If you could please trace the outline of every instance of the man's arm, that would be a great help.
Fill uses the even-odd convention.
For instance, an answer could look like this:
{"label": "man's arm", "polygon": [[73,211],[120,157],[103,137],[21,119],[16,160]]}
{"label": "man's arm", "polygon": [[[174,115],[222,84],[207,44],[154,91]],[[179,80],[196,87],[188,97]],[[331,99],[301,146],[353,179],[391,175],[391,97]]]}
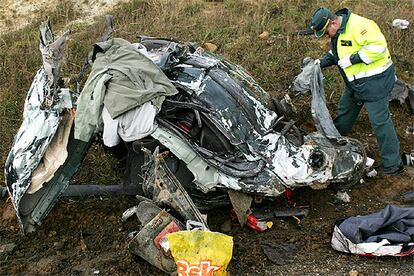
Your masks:
{"label": "man's arm", "polygon": [[336,64],[335,58],[334,57],[331,50],[329,52],[325,54],[321,59],[320,57],[320,67],[323,68],[331,66]]}

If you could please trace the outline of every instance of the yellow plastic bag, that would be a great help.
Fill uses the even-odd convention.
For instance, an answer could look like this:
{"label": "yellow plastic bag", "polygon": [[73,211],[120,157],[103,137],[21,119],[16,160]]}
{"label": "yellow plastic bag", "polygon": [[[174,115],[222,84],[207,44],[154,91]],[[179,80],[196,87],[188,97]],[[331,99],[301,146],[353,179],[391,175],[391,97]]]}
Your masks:
{"label": "yellow plastic bag", "polygon": [[191,231],[181,231],[169,234],[167,236],[168,241],[171,253],[177,265],[177,272],[179,276],[184,276],[195,275],[200,276],[225,275],[229,275],[227,272],[227,267],[232,257],[233,241],[232,237],[226,235],[221,233],[199,230],[195,230]]}

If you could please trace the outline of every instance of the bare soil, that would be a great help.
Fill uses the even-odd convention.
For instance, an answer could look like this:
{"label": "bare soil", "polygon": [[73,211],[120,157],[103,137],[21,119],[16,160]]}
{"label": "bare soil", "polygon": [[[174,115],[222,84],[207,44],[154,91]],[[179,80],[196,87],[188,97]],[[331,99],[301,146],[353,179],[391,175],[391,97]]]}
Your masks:
{"label": "bare soil", "polygon": [[[234,241],[233,258],[229,270],[232,275],[301,275],[305,274],[320,275],[347,275],[351,271],[357,271],[363,275],[414,275],[414,262],[413,257],[396,258],[392,257],[378,258],[366,258],[347,255],[336,252],[330,247],[331,230],[334,220],[345,216],[361,215],[378,211],[388,204],[404,205],[399,194],[413,188],[414,169],[410,167],[400,176],[389,177],[381,176],[368,180],[365,184],[348,191],[351,198],[351,203],[337,203],[334,196],[335,192],[330,189],[317,191],[309,189],[295,190],[294,202],[299,205],[309,205],[310,213],[298,227],[293,221],[275,219],[273,227],[264,233],[258,233],[246,228],[235,227],[227,234],[233,236]],[[135,204],[134,198],[122,197],[120,198],[87,198],[74,201],[64,200],[57,204],[45,221],[35,232],[24,236],[19,233],[19,228],[10,201],[0,201],[0,245],[12,243],[16,245],[12,251],[0,253],[0,275],[130,275],[159,275],[163,273],[128,251],[127,236],[131,231],[138,230],[138,224],[133,218],[123,224],[118,220],[123,211]],[[265,256],[261,247],[263,242],[281,245],[293,244],[297,247],[292,254],[291,262],[285,260],[284,264],[280,265],[275,264]],[[229,207],[209,213],[209,220],[212,230],[220,231],[220,225],[229,219]],[[283,197],[273,202],[267,202],[265,207],[269,209],[284,205],[285,201]]]}
{"label": "bare soil", "polygon": [[[49,13],[54,11],[61,3],[65,2],[65,0],[2,0],[0,3],[0,34],[21,29],[22,28],[31,23],[32,20],[42,14],[43,14],[46,9]],[[117,4],[128,0],[71,0],[66,2],[72,6],[75,10],[83,15],[79,21],[93,23],[91,19],[95,16],[104,14],[112,9]],[[65,16],[65,13],[60,16]]]}

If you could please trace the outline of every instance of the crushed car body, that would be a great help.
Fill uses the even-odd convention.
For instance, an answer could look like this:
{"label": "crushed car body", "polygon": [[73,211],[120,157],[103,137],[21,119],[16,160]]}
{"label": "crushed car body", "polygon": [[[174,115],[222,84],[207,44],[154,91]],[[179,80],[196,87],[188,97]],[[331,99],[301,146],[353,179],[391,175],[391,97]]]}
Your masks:
{"label": "crushed car body", "polygon": [[[274,197],[281,195],[285,190],[305,186],[320,189],[331,183],[342,185],[358,182],[364,168],[366,156],[363,147],[357,141],[344,137],[329,137],[317,132],[304,136],[292,120],[271,110],[272,99],[241,66],[236,65],[224,58],[205,51],[194,43],[184,43],[171,39],[142,37],[137,44],[120,39],[113,39],[107,35],[103,44],[95,44],[89,60],[93,72],[96,60],[114,53],[113,48],[123,49],[147,66],[147,71],[140,70],[122,62],[122,58],[114,59],[115,66],[110,73],[111,77],[101,77],[100,90],[110,87],[111,91],[100,91],[100,100],[96,109],[100,119],[106,107],[111,122],[116,124],[121,145],[127,148],[127,175],[126,186],[132,187],[132,194],[141,194],[152,198],[156,196],[144,194],[143,174],[156,174],[157,170],[145,170],[145,150],[165,152],[164,161],[169,170],[166,176],[172,174],[201,211],[230,203],[227,191],[232,190],[251,195]],[[32,181],[30,177],[42,159],[64,116],[73,106],[59,99],[67,98],[68,89],[61,89],[57,80],[51,81],[44,71],[49,69],[45,65],[34,81],[26,99],[25,112],[45,112],[51,109],[55,115],[52,126],[47,127],[51,120],[46,117],[36,124],[43,126],[47,135],[38,141],[38,135],[29,131],[33,125],[26,123],[26,114],[7,160],[5,172],[7,186],[23,231],[33,231],[47,215],[62,193],[70,186],[70,179],[80,166],[95,135],[102,128],[93,119],[90,125],[93,131],[82,134],[82,139],[77,139],[76,124],[87,114],[78,111],[73,124],[68,128],[66,145],[67,155],[64,161],[42,185],[28,193]],[[121,109],[123,113],[114,115],[118,111],[116,102],[110,100],[118,90],[120,82],[126,87],[137,85],[145,91],[151,81],[157,85],[151,87],[162,87],[162,93],[158,90],[148,96],[146,102],[134,95],[134,105]],[[141,112],[152,115],[152,121],[143,126],[145,134],[136,139],[120,128],[130,116],[125,114],[132,111],[132,120],[127,123],[133,125]],[[56,96],[47,108],[39,102],[34,106],[28,106],[34,95],[43,95],[52,88]],[[30,143],[21,146],[21,133],[28,133]],[[72,96],[78,108],[83,105],[82,92],[79,98]],[[131,77],[125,78],[128,74],[145,82],[130,84]],[[17,158],[28,153],[35,161],[22,160]],[[146,180],[159,176],[147,175]],[[149,109],[143,108],[146,103],[151,104]],[[129,95],[122,99],[128,104]],[[200,214],[194,211],[194,215],[201,219]],[[122,68],[132,69],[126,73]],[[109,146],[117,147],[115,142]],[[24,170],[24,174],[15,173]]]}

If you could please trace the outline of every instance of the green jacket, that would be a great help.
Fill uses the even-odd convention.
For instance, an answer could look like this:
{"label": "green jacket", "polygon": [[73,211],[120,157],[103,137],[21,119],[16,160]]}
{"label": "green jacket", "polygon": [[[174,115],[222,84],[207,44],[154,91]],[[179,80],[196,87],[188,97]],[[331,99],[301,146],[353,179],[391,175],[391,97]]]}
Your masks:
{"label": "green jacket", "polygon": [[325,67],[337,64],[340,59],[349,55],[352,65],[344,69],[338,67],[343,78],[347,86],[359,100],[374,101],[387,96],[391,91],[395,82],[395,74],[390,54],[387,45],[386,39],[375,22],[350,12],[348,9],[343,9],[336,12],[336,15],[342,16],[342,22],[341,26],[338,30],[336,36],[331,39],[331,51],[324,56],[321,60],[321,67]]}
{"label": "green jacket", "polygon": [[88,141],[99,124],[103,103],[113,119],[129,110],[141,105],[146,102],[150,101],[160,110],[162,103],[166,96],[173,95],[178,92],[172,83],[164,74],[161,69],[157,66],[149,59],[135,49],[127,40],[116,38],[103,42],[94,45],[92,57],[93,65],[92,70],[88,78],[77,102],[77,109],[75,121],[75,138],[84,141]]}

